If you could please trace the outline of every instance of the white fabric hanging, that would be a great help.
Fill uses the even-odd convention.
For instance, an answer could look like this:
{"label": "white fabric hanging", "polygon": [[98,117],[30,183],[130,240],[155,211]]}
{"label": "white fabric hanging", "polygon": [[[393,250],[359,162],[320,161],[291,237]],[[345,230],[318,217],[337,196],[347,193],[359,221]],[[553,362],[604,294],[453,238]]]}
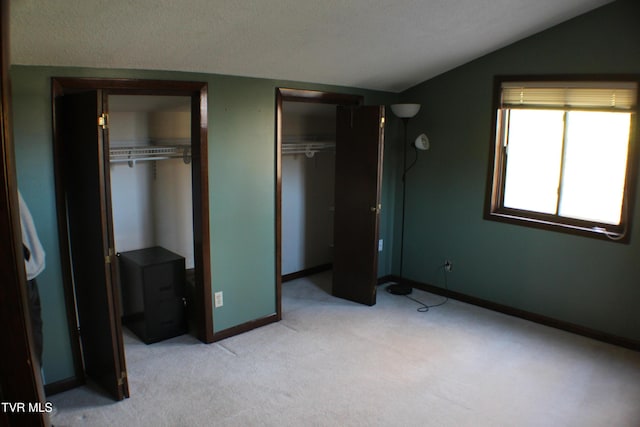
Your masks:
{"label": "white fabric hanging", "polygon": [[35,226],[30,212],[20,192],[18,190],[22,238],[23,245],[29,250],[30,255],[29,260],[25,260],[25,264],[27,279],[31,280],[38,276],[45,268],[45,253],[37,234]]}

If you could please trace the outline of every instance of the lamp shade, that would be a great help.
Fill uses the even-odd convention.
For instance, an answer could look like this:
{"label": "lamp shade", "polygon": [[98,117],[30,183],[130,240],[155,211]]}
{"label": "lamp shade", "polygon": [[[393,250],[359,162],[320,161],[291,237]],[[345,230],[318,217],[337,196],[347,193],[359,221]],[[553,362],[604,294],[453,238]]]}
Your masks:
{"label": "lamp shade", "polygon": [[421,105],[419,104],[394,104],[390,106],[392,110],[395,115],[400,118],[412,118],[417,114],[420,109]]}

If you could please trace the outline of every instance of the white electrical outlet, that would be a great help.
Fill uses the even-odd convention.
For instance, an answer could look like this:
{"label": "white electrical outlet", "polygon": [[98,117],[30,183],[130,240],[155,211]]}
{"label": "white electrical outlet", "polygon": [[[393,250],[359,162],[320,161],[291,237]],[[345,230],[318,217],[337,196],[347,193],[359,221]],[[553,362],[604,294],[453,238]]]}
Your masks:
{"label": "white electrical outlet", "polygon": [[221,291],[217,292],[215,292],[214,297],[214,304],[215,308],[222,307],[223,305],[223,292]]}
{"label": "white electrical outlet", "polygon": [[378,252],[382,252],[383,250],[383,239],[379,239],[378,246]]}

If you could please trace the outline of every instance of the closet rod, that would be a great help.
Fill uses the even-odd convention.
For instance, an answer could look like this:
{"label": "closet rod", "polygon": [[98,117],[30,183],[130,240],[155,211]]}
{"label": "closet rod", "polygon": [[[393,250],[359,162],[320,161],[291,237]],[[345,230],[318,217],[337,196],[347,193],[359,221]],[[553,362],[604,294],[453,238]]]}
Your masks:
{"label": "closet rod", "polygon": [[134,157],[127,159],[111,159],[110,162],[113,163],[129,162],[134,161],[132,162],[143,161],[168,160],[171,159],[182,158],[182,156],[167,156],[163,157]]}
{"label": "closet rod", "polygon": [[328,142],[288,143],[286,142],[282,144],[282,154],[304,154],[309,158],[313,157],[316,153],[321,152],[333,152],[335,149],[335,142]]}

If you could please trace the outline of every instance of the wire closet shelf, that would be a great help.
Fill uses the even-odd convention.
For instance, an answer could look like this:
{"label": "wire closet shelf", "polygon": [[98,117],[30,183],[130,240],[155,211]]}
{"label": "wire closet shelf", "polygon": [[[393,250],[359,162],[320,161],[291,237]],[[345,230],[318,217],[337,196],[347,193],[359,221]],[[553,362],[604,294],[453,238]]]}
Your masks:
{"label": "wire closet shelf", "polygon": [[282,154],[286,155],[305,154],[308,158],[312,158],[317,153],[324,152],[335,153],[335,141],[329,140],[328,138],[318,137],[308,137],[292,137],[284,138],[282,144]]}
{"label": "wire closet shelf", "polygon": [[188,145],[176,145],[174,146],[140,146],[118,147],[109,148],[110,162],[115,163],[127,162],[131,168],[139,161],[151,161],[175,159],[178,158],[183,160],[185,164],[191,163],[191,147]]}

